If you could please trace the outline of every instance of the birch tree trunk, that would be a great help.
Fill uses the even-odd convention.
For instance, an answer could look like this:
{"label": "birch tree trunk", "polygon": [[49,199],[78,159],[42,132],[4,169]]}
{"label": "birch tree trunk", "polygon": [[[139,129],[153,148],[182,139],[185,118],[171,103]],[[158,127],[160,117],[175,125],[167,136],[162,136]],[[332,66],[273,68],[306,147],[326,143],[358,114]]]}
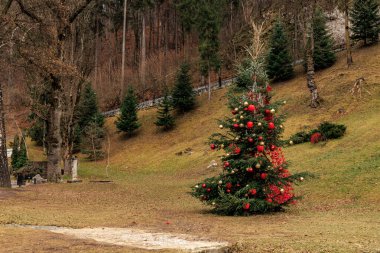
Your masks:
{"label": "birch tree trunk", "polygon": [[313,29],[312,25],[314,13],[314,6],[313,4],[310,11],[307,6],[305,9],[305,13],[307,16],[305,20],[306,22],[306,46],[307,80],[307,86],[311,94],[311,101],[310,106],[314,108],[318,107],[320,103],[320,98],[318,92],[317,86],[315,82],[314,75],[315,75],[314,62],[313,54],[314,48],[314,42]]}
{"label": "birch tree trunk", "polygon": [[3,101],[2,83],[0,81],[0,187],[5,187],[10,188],[11,186],[10,174],[8,166],[7,150],[6,141],[5,120],[5,111]]}
{"label": "birch tree trunk", "polygon": [[146,89],[145,77],[146,59],[146,41],[145,22],[145,15],[146,14],[142,13],[142,33],[141,46],[141,50],[140,69],[140,79],[142,83],[144,92]]}

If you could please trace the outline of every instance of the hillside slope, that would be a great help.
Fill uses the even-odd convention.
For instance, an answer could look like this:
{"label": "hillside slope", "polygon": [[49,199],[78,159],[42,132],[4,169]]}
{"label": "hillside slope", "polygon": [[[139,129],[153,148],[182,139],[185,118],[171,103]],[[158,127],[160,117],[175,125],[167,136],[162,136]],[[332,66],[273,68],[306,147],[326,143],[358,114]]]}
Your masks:
{"label": "hillside slope", "polygon": [[[302,74],[293,80],[273,85],[275,93],[274,100],[285,99],[287,103],[280,112],[289,115],[285,125],[287,136],[306,127],[313,127],[326,120],[347,124],[347,134],[341,139],[328,142],[320,146],[307,143],[285,148],[286,158],[291,161],[291,171],[308,171],[316,175],[295,189],[304,199],[285,213],[247,217],[220,217],[209,213],[207,208],[187,193],[190,187],[202,178],[216,174],[221,169],[206,169],[207,165],[214,159],[219,162],[218,157],[221,153],[211,152],[205,143],[211,133],[218,131],[216,120],[227,114],[225,90],[214,92],[211,103],[207,101],[207,96],[198,97],[198,107],[194,112],[178,117],[176,130],[168,133],[159,133],[153,123],[156,116],[155,108],[138,113],[142,123],[142,128],[136,137],[126,139],[115,131],[114,118],[107,120],[107,129],[111,140],[109,178],[114,182],[110,184],[90,183],[94,179],[106,179],[106,161],[91,163],[82,161],[80,165],[80,175],[85,181],[81,184],[40,185],[8,192],[15,197],[0,198],[0,223],[52,225],[79,227],[94,226],[135,227],[158,231],[178,232],[241,243],[235,245],[235,252],[373,252],[380,249],[380,183],[380,119],[379,115],[380,99],[380,45],[354,51],[354,67],[346,69],[344,54],[332,68],[317,73],[316,80],[324,102],[319,109],[308,108],[309,94]],[[356,100],[348,93],[357,77],[364,77],[367,81],[365,87],[371,94],[364,92],[362,100]],[[187,148],[192,150],[191,154],[176,155]]]}

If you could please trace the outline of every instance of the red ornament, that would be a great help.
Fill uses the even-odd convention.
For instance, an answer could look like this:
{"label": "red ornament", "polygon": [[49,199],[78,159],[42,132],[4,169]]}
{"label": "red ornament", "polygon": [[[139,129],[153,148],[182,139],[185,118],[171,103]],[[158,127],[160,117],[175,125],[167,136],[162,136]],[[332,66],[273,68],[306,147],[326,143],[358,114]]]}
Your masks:
{"label": "red ornament", "polygon": [[216,147],[216,145],[215,144],[211,144],[210,147],[213,151]]}
{"label": "red ornament", "polygon": [[247,128],[249,129],[253,128],[254,124],[254,123],[250,121],[248,122],[247,123]]}
{"label": "red ornament", "polygon": [[232,187],[232,183],[228,182],[227,184],[226,182],[226,187],[227,189],[231,189]]}
{"label": "red ornament", "polygon": [[237,111],[233,110],[230,112],[234,115],[237,114]]}
{"label": "red ornament", "polygon": [[251,138],[248,138],[248,142],[253,143],[254,142],[253,138],[249,137]]}
{"label": "red ornament", "polygon": [[234,153],[236,154],[240,154],[241,150],[240,148],[235,148]]}
{"label": "red ornament", "polygon": [[253,168],[251,167],[249,168],[248,168],[245,170],[249,173],[253,173]]}
{"label": "red ornament", "polygon": [[235,186],[239,187],[242,185],[238,184]]}
{"label": "red ornament", "polygon": [[252,195],[254,195],[258,192],[257,191],[256,189],[252,189],[248,192]]}
{"label": "red ornament", "polygon": [[270,203],[274,202],[273,201],[271,198],[267,198],[266,201]]}
{"label": "red ornament", "polygon": [[206,188],[206,184],[202,184],[202,188]]}
{"label": "red ornament", "polygon": [[224,164],[224,167],[229,167],[230,165],[230,164],[227,160]]}
{"label": "red ornament", "polygon": [[251,104],[251,106],[250,104],[247,108],[248,111],[252,112],[256,110],[255,106]]}
{"label": "red ornament", "polygon": [[265,180],[267,177],[267,173],[261,173],[260,176],[261,179]]}
{"label": "red ornament", "polygon": [[259,145],[258,147],[257,145],[257,151],[260,152],[264,152],[264,146]]}
{"label": "red ornament", "polygon": [[269,109],[266,109],[265,111],[265,115],[266,113],[267,115],[272,113],[271,112]]}
{"label": "red ornament", "polygon": [[226,192],[229,193],[232,191],[229,189],[227,189]]}
{"label": "red ornament", "polygon": [[319,142],[323,140],[321,139],[323,139],[321,134],[318,132],[317,132],[311,135],[311,137],[310,141],[314,144]]}
{"label": "red ornament", "polygon": [[239,125],[238,124],[234,124],[233,127],[235,128],[239,128]]}
{"label": "red ornament", "polygon": [[211,192],[211,188],[207,188],[207,192]]}
{"label": "red ornament", "polygon": [[269,122],[268,125],[268,129],[272,130],[275,129],[275,126],[273,122]]}
{"label": "red ornament", "polygon": [[250,208],[250,204],[248,203],[244,204],[243,205],[243,209],[245,210],[249,210]]}
{"label": "red ornament", "polygon": [[267,84],[266,90],[267,92],[271,92],[272,91],[272,87],[268,85]]}
{"label": "red ornament", "polygon": [[271,145],[270,148],[271,151],[273,151],[277,148],[276,147],[275,145]]}
{"label": "red ornament", "polygon": [[258,138],[259,141],[262,141],[263,139],[262,135],[261,137],[260,135]]}

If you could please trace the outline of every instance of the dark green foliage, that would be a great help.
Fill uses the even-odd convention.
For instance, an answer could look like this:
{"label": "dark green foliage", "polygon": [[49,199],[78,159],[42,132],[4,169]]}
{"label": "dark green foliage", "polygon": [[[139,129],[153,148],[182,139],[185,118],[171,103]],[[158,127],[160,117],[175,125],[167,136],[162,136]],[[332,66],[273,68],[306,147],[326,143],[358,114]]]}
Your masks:
{"label": "dark green foliage", "polygon": [[44,122],[41,120],[35,120],[33,124],[29,129],[28,132],[29,137],[30,135],[31,140],[35,142],[37,146],[43,146],[44,138],[45,137],[44,135],[46,134],[44,128]]}
{"label": "dark green foliage", "polygon": [[21,137],[21,141],[18,135],[17,134],[14,138],[13,144],[12,147],[12,157],[11,155],[12,163],[11,161],[12,169],[15,170],[24,167],[28,162],[26,147],[25,142],[25,137],[23,136]]}
{"label": "dark green foliage", "polygon": [[329,122],[324,122],[319,125],[317,129],[313,129],[308,132],[302,131],[295,134],[290,137],[289,140],[293,142],[293,144],[298,144],[302,143],[309,142],[311,137],[314,133],[319,133],[321,134],[323,139],[325,140],[332,139],[336,139],[342,137],[345,133],[346,129],[345,125],[338,124],[334,124]]}
{"label": "dark green foliage", "polygon": [[333,49],[333,40],[327,30],[326,21],[326,17],[319,7],[316,11],[315,16],[313,22],[314,44],[314,49],[313,53],[315,70],[318,70],[330,67],[335,63],[336,59],[335,53]]}
{"label": "dark green foliage", "polygon": [[174,108],[178,109],[179,111],[184,112],[189,111],[194,108],[195,104],[195,95],[192,86],[191,82],[191,78],[189,74],[190,66],[186,63],[185,63],[181,65],[180,69],[177,74],[175,85],[172,95],[172,101]]}
{"label": "dark green foliage", "polygon": [[84,88],[81,98],[75,113],[75,118],[77,122],[74,129],[74,152],[79,152],[79,150],[85,153],[87,149],[92,149],[92,145],[91,141],[87,140],[88,136],[88,128],[89,126],[92,130],[94,127],[99,130],[94,132],[99,133],[96,137],[92,131],[91,138],[94,138],[101,142],[104,138],[103,129],[104,121],[104,117],[99,110],[97,100],[96,94],[92,87],[90,83],[87,83]]}
{"label": "dark green foliage", "polygon": [[356,41],[363,40],[365,45],[370,42],[372,43],[378,41],[378,37],[380,30],[380,23],[379,6],[376,0],[355,0],[353,6],[352,10],[350,14],[350,18],[352,23],[352,34],[351,38]]}
{"label": "dark green foliage", "polygon": [[267,62],[266,70],[267,70],[268,77],[274,81],[282,81],[287,80],[294,76],[294,72],[292,64],[292,60],[289,51],[289,45],[288,38],[286,37],[284,29],[282,23],[279,21],[277,21],[274,27],[270,40],[270,46],[269,53],[266,60]]}
{"label": "dark green foliage", "polygon": [[219,53],[220,44],[219,33],[221,27],[222,21],[222,11],[225,4],[225,0],[210,0],[208,1],[197,1],[196,3],[198,7],[195,15],[196,19],[195,20],[199,38],[199,50],[201,61],[201,71],[203,75],[207,75],[207,74],[211,69],[218,70],[221,65]]}
{"label": "dark green foliage", "polygon": [[325,122],[321,124],[320,124],[318,128],[319,131],[325,138],[330,139],[336,139],[341,137],[345,134],[346,128],[346,126],[341,124],[334,124],[329,122]]}
{"label": "dark green foliage", "polygon": [[15,135],[12,145],[12,150],[11,161],[11,165],[13,169],[17,169],[17,164],[19,151],[19,147],[20,143],[19,136],[17,135]]}
{"label": "dark green foliage", "polygon": [[115,123],[117,128],[121,131],[126,133],[130,135],[136,130],[140,127],[140,123],[138,122],[137,111],[137,98],[135,95],[133,88],[130,86],[128,89],[127,94],[121,106],[120,110],[120,114],[116,122]]}
{"label": "dark green foliage", "polygon": [[167,91],[166,91],[162,102],[160,104],[158,110],[158,114],[157,119],[155,123],[157,126],[162,127],[165,131],[168,130],[172,129],[174,127],[175,123],[174,117],[171,115],[172,105],[172,104]]}

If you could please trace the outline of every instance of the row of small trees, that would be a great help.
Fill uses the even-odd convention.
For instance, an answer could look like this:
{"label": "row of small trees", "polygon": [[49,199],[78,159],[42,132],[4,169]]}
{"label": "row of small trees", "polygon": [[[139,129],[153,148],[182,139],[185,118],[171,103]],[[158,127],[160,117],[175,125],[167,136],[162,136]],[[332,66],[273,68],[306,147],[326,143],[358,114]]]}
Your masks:
{"label": "row of small trees", "polygon": [[[286,30],[284,25],[279,19],[274,25],[269,44],[270,45],[266,60],[267,64],[266,70],[269,78],[275,81],[283,81],[292,78],[294,74],[293,63],[289,48],[290,43],[286,35]],[[350,12],[350,17],[352,25],[351,30],[351,38],[355,41],[363,41],[365,45],[378,41],[378,35],[380,31],[380,23],[379,6],[375,0],[355,0],[352,10]],[[333,47],[333,40],[327,29],[325,16],[321,9],[317,9],[312,24],[313,29],[314,45],[313,55],[314,61],[314,69],[318,70],[330,67],[335,63],[336,59]]]}
{"label": "row of small trees", "polygon": [[[159,104],[157,119],[154,124],[166,131],[172,129],[175,125],[175,118],[172,112],[175,108],[178,112],[183,113],[189,111],[195,107],[195,98],[189,73],[190,68],[188,64],[184,63],[180,68],[177,75],[174,89],[171,93],[167,87],[165,88],[163,100]],[[132,87],[130,87],[120,109],[120,115],[115,123],[118,130],[127,133],[127,135],[132,135],[141,125],[138,121],[137,112],[138,100]]]}

